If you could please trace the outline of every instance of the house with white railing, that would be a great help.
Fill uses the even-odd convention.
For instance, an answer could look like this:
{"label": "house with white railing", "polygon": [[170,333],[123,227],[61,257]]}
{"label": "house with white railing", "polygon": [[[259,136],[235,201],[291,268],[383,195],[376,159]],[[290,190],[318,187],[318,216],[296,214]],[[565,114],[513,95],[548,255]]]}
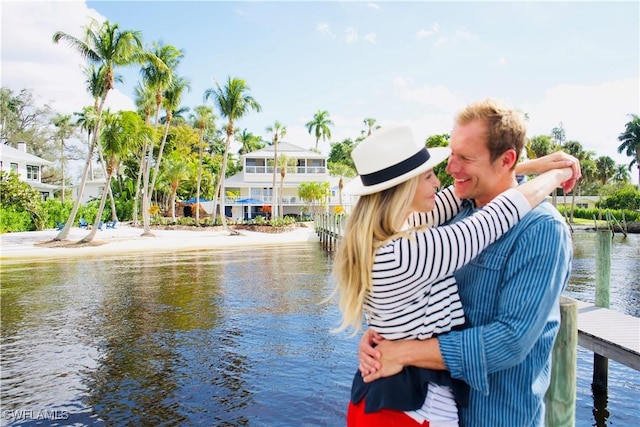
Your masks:
{"label": "house with white railing", "polygon": [[[339,186],[340,177],[330,176],[327,167],[327,156],[286,142],[279,142],[278,147],[278,157],[286,156],[287,164],[285,176],[281,183],[280,167],[276,168],[276,185],[273,189],[273,172],[274,146],[268,146],[262,149],[242,155],[241,160],[243,168],[241,172],[225,180],[225,187],[221,193],[225,195],[225,212],[227,216],[236,219],[248,219],[264,215],[271,207],[274,201],[279,205],[280,189],[282,185],[282,213],[277,206],[276,213],[280,216],[305,216],[312,213],[308,202],[299,198],[298,189],[302,183],[313,182],[329,182],[330,196],[324,201],[322,209],[327,212],[333,212],[336,207],[341,205]],[[349,197],[343,196],[342,205],[347,205],[351,203]]]}
{"label": "house with white railing", "polygon": [[52,162],[28,153],[26,142],[17,142],[18,148],[14,148],[6,144],[0,144],[0,170],[11,173],[12,172],[17,174],[20,180],[25,182],[40,192],[44,200],[54,196],[54,191],[59,190],[60,186],[42,183],[42,168],[52,164]]}

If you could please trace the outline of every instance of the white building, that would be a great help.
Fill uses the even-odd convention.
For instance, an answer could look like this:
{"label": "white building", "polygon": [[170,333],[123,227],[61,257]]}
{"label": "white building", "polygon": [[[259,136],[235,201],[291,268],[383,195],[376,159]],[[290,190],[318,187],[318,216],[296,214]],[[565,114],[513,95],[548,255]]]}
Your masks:
{"label": "white building", "polygon": [[20,180],[25,182],[40,192],[45,200],[50,197],[54,197],[54,191],[59,190],[59,186],[42,183],[42,167],[53,164],[51,162],[31,154],[27,153],[27,146],[26,142],[18,142],[18,147],[17,149],[5,144],[0,144],[0,170],[17,174]]}
{"label": "white building", "polygon": [[[273,166],[274,153],[273,146],[268,146],[262,149],[241,156],[243,170],[239,173],[226,179],[222,194],[234,193],[240,196],[225,196],[225,206],[226,216],[236,219],[244,219],[253,218],[259,215],[264,215],[263,206],[271,207],[275,196],[275,202],[279,204],[279,194],[281,182],[280,168],[276,168],[276,183],[274,192],[273,185]],[[325,203],[325,211],[332,212],[340,204],[339,183],[340,177],[329,176],[326,156],[282,141],[278,146],[278,157],[284,155],[292,165],[288,167],[282,186],[282,213],[278,212],[278,216],[290,215],[297,216],[309,214],[309,204],[298,196],[298,189],[300,184],[310,182],[328,182],[332,193]],[[342,205],[347,205],[351,204],[350,198],[343,196]],[[206,203],[202,203],[203,208],[210,210]]]}
{"label": "white building", "polygon": [[[86,204],[92,200],[101,198],[106,186],[106,178],[97,178],[95,179],[87,179],[84,190],[82,196],[81,203]],[[72,191],[72,196],[74,200],[77,200],[79,195],[80,189],[80,185],[74,185],[70,187]]]}

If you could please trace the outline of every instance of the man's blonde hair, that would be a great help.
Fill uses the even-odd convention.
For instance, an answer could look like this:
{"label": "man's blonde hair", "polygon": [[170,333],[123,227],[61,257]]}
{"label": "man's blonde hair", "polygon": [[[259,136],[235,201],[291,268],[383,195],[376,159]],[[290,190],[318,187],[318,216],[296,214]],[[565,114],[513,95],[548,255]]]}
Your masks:
{"label": "man's blonde hair", "polygon": [[339,294],[339,307],[342,313],[342,323],[335,331],[343,330],[351,326],[356,334],[361,329],[363,318],[363,309],[366,296],[371,289],[373,264],[376,249],[391,239],[402,234],[401,229],[412,202],[416,190],[419,177],[415,177],[386,190],[368,195],[360,196],[348,219],[334,258],[333,275],[336,281],[336,287],[334,292]]}
{"label": "man's blonde hair", "polygon": [[491,163],[498,158],[506,151],[510,149],[515,150],[517,159],[519,159],[526,142],[526,125],[524,113],[508,107],[493,99],[486,99],[481,101],[473,102],[459,112],[455,119],[456,125],[465,125],[474,120],[480,120],[487,124],[486,146],[490,153]]}

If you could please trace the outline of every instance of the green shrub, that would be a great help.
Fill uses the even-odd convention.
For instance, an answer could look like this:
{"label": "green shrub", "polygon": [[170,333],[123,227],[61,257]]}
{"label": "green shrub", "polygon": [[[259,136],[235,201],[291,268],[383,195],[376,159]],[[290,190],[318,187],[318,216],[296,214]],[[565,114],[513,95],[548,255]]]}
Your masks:
{"label": "green shrub", "polygon": [[23,210],[17,210],[12,207],[5,207],[0,205],[0,233],[30,231],[34,231],[35,227],[30,214]]}
{"label": "green shrub", "polygon": [[[640,221],[640,212],[626,209],[623,210],[619,209],[575,208],[574,211],[574,218],[579,218],[593,220],[594,218],[598,220],[606,220],[607,211],[614,216],[618,221],[622,221],[624,215],[624,220],[628,222],[635,222]],[[561,214],[565,215],[565,207],[557,207]],[[569,209],[566,209],[566,216],[569,216]]]}

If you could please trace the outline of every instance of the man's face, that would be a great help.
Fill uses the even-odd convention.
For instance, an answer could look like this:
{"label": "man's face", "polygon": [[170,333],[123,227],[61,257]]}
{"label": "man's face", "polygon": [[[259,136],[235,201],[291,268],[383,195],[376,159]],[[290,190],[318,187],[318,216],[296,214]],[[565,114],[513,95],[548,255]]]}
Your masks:
{"label": "man's face", "polygon": [[500,193],[508,188],[510,184],[505,187],[504,180],[504,168],[499,167],[500,159],[491,163],[489,150],[486,146],[486,140],[487,128],[486,124],[479,120],[475,120],[463,125],[456,125],[451,133],[450,144],[451,152],[446,170],[454,179],[455,193],[460,198],[475,200],[477,206],[483,206]]}

